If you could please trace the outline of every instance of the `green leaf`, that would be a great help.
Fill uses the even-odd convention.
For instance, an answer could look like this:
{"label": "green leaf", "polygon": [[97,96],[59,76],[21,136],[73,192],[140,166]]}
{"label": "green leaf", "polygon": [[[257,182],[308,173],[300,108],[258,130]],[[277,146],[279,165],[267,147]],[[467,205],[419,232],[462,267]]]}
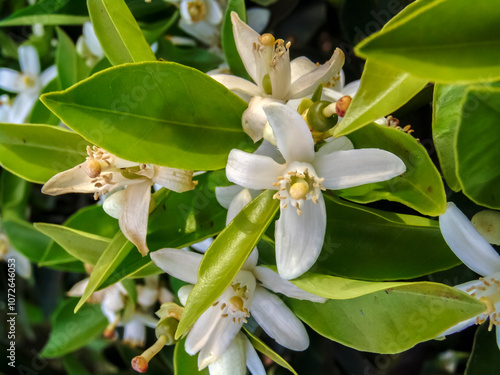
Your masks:
{"label": "green leaf", "polygon": [[333,133],[335,137],[348,134],[374,121],[395,111],[405,104],[420,91],[426,86],[427,80],[419,78],[396,68],[390,67],[372,60],[367,60],[361,79],[360,88],[354,97],[345,116],[339,124],[334,127]]}
{"label": "green leaf", "polygon": [[477,329],[475,335],[473,348],[467,364],[465,375],[493,375],[497,374],[500,367],[500,355],[496,337],[497,335],[496,328],[489,332],[488,328],[488,324],[481,324]]}
{"label": "green leaf", "polygon": [[51,318],[52,324],[52,329],[48,341],[40,354],[41,358],[55,358],[74,351],[88,344],[102,334],[108,323],[106,317],[102,314],[101,309],[99,304],[88,304],[84,306],[75,314],[73,311],[78,299],[69,299],[62,302]]}
{"label": "green leaf", "polygon": [[437,221],[421,217],[381,211],[350,203],[325,195],[325,199],[327,214],[327,224],[325,240],[321,254],[316,264],[311,268],[310,272],[333,275],[342,277],[378,281],[389,280],[410,279],[453,267],[461,263],[445,242],[441,234]]}
{"label": "green leaf", "polygon": [[62,359],[63,365],[68,375],[91,375],[85,368],[83,363],[78,360],[77,357],[73,354],[66,354]]}
{"label": "green leaf", "polygon": [[323,304],[291,299],[286,301],[296,315],[318,333],[330,339],[357,350],[385,354],[399,353],[412,347],[417,344],[434,338],[447,329],[460,322],[482,313],[485,309],[485,305],[467,294],[446,285],[426,282],[420,282],[410,285],[393,288],[356,298],[344,300],[329,300]]}
{"label": "green leaf", "polygon": [[47,125],[15,124],[0,124],[0,164],[6,169],[22,178],[35,183],[44,183],[57,173],[71,168],[85,160],[87,143],[77,134],[59,127]]}
{"label": "green leaf", "polygon": [[[500,8],[493,6],[490,0],[480,0],[472,2],[465,0],[436,0],[415,8],[413,12],[398,22],[372,35],[356,46],[355,51],[358,55],[410,73],[427,80],[439,82],[460,83],[476,81],[492,81],[500,79],[500,67],[497,63],[500,59],[500,26],[498,22],[500,15]],[[438,22],[444,18],[447,22]]]}
{"label": "green leaf", "polygon": [[433,111],[433,119],[432,124],[433,138],[443,175],[449,187],[456,192],[460,191],[461,187],[457,177],[456,168],[456,153],[455,140],[461,115],[461,104],[468,85],[454,85],[436,84],[434,88]]}
{"label": "green leaf", "polygon": [[217,299],[229,286],[250,253],[257,243],[260,237],[274,217],[279,205],[277,201],[272,198],[274,191],[267,190],[251,201],[216,238],[202,259],[198,273],[198,280],[190,294],[185,306],[183,314],[176,332],[176,337],[182,336],[210,305],[214,303]]}
{"label": "green leaf", "polygon": [[[70,14],[64,13],[66,9],[62,9],[62,6],[69,2],[69,0],[42,0],[31,6],[18,10],[8,17],[1,20],[0,23],[0,27],[11,26],[32,26],[33,24],[52,25],[80,25],[89,20],[88,16],[84,15]],[[80,3],[72,1],[72,5]]]}
{"label": "green leaf", "polygon": [[110,243],[97,262],[90,276],[88,284],[81,298],[75,308],[75,313],[81,308],[93,292],[94,292],[101,286],[103,282],[120,264],[130,251],[134,248],[133,244],[129,242],[121,232],[118,232]]}
{"label": "green leaf", "polygon": [[7,235],[12,246],[19,252],[25,256],[31,261],[37,263],[43,255],[44,251],[50,240],[49,238],[35,229],[32,224],[20,219],[12,218],[2,222],[2,229]]}
{"label": "green leaf", "polygon": [[368,184],[338,191],[342,197],[359,203],[368,203],[383,199],[402,203],[416,210],[425,215],[434,216],[441,215],[446,209],[446,198],[442,179],[426,150],[414,137],[397,129],[373,123],[364,127],[348,136],[356,148],[379,148],[391,152],[401,158],[406,166],[406,172],[390,180],[377,183]]}
{"label": "green leaf", "polygon": [[93,26],[100,43],[106,56],[113,65],[117,65],[127,63],[147,61],[155,61],[156,58],[128,7],[123,0],[87,0],[88,9]]}
{"label": "green leaf", "polygon": [[10,217],[11,215],[20,219],[24,219],[26,215],[26,207],[28,198],[32,185],[23,179],[4,170],[1,174],[0,179],[0,205],[2,216],[4,220]]}
{"label": "green leaf", "polygon": [[190,355],[184,350],[185,344],[185,338],[176,343],[175,346],[173,359],[174,367],[174,375],[183,375],[190,374],[197,375],[195,374],[209,375],[208,367],[200,371],[198,369],[198,355]]}
{"label": "green leaf", "polygon": [[499,146],[500,138],[499,126],[500,122],[500,88],[472,87],[466,93],[463,103],[461,116],[456,137],[457,175],[465,195],[477,204],[494,209],[500,209],[500,172],[498,165],[500,158],[500,150]]}
{"label": "green leaf", "polygon": [[[41,102],[40,98],[38,98],[34,105],[32,110],[26,122],[28,123],[35,124],[60,125],[60,119],[56,116]],[[61,90],[61,85],[60,80],[56,77],[43,89],[41,94],[57,91]]]}
{"label": "green leaf", "polygon": [[[65,227],[74,229],[95,235],[103,237],[110,241],[119,230],[118,221],[106,214],[100,205],[95,205],[81,208],[67,220],[63,224]],[[76,259],[53,240],[52,243],[48,246],[42,259],[40,260],[39,265],[52,265],[71,261]]]}
{"label": "green leaf", "polygon": [[69,126],[91,142],[126,160],[165,165],[173,168],[210,170],[225,168],[228,153],[234,148],[250,149],[255,147],[241,127],[241,115],[248,105],[220,84],[199,71],[173,63],[160,62],[123,65],[105,70],[63,92],[43,95],[41,100]]}
{"label": "green leaf", "polygon": [[221,31],[221,40],[223,51],[232,74],[243,78],[251,81],[251,79],[239,55],[234,38],[232,21],[231,20],[231,12],[236,12],[242,21],[246,23],[247,19],[245,5],[245,1],[241,0],[229,0],[224,15]]}
{"label": "green leaf", "polygon": [[270,348],[257,337],[251,334],[247,329],[243,328],[247,335],[249,340],[256,350],[260,352],[264,355],[272,360],[279,365],[288,370],[295,375],[297,375],[296,371],[279,355]]}
{"label": "green leaf", "polygon": [[65,89],[75,84],[82,79],[86,77],[90,69],[86,64],[85,59],[81,58],[77,53],[74,43],[62,29],[56,28],[58,39],[56,54],[56,63],[58,74],[62,89]]}
{"label": "green leaf", "polygon": [[81,261],[92,265],[96,264],[99,258],[105,250],[110,245],[110,239],[60,225],[43,223],[34,223],[35,228],[46,235],[51,238],[56,242],[75,258]]}

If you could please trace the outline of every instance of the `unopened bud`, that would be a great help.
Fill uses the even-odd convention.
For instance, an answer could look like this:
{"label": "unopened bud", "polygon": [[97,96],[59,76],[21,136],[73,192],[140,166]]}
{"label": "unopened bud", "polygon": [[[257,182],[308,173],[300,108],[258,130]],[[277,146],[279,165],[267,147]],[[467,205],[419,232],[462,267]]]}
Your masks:
{"label": "unopened bud", "polygon": [[349,107],[352,100],[353,99],[349,96],[342,96],[336,103],[336,114],[340,117],[344,117]]}

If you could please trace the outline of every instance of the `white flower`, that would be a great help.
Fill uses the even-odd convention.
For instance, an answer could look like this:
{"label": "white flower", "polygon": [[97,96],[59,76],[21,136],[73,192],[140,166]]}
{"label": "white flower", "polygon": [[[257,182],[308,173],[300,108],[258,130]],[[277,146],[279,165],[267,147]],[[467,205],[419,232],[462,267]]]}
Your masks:
{"label": "white flower", "polygon": [[83,26],[82,35],[77,39],[76,49],[79,55],[86,59],[87,66],[92,67],[100,60],[104,57],[104,53],[99,41],[95,33],[93,26],[91,22],[85,22]]}
{"label": "white flower", "polygon": [[15,272],[20,276],[26,279],[29,279],[31,275],[31,264],[28,258],[16,250],[11,246],[9,241],[6,235],[0,232],[0,260],[3,260],[9,264],[15,264]]}
{"label": "white flower", "polygon": [[329,189],[342,189],[387,180],[404,172],[406,168],[403,162],[395,155],[386,151],[377,149],[337,149],[338,143],[343,147],[352,148],[351,142],[344,142],[344,138],[329,143],[317,153],[314,152],[314,142],[310,131],[306,123],[300,115],[285,105],[273,103],[263,107],[276,138],[278,148],[285,160],[286,164],[279,164],[270,157],[247,153],[234,148],[229,154],[226,172],[229,181],[251,189],[272,189],[279,190],[274,197],[281,200],[280,217],[276,224],[275,232],[277,264],[280,276],[286,279],[292,279],[301,275],[311,267],[319,255],[323,243],[326,225],[326,213],[322,190]]}
{"label": "white flower", "polygon": [[500,349],[500,256],[490,244],[478,233],[465,215],[457,208],[455,204],[450,202],[445,213],[440,218],[440,226],[443,237],[451,249],[462,262],[473,271],[481,275],[479,279],[456,286],[456,288],[469,294],[484,303],[487,307],[486,312],[475,317],[462,322],[442,333],[442,337],[462,330],[474,324],[481,324],[489,318],[489,329],[496,325],[497,343]]}
{"label": "white flower", "polygon": [[255,142],[261,138],[267,120],[262,108],[267,103],[279,101],[283,103],[291,99],[301,98],[313,93],[319,83],[327,82],[339,73],[344,62],[344,54],[340,49],[336,49],[329,61],[322,65],[317,65],[304,57],[297,58],[290,62],[289,52],[290,42],[286,43],[281,39],[276,40],[271,34],[260,35],[241,20],[236,13],[232,11],[231,16],[235,41],[241,59],[247,71],[254,83],[235,76],[219,74],[211,76],[249,102],[249,106],[242,116],[242,127]]}
{"label": "white flower", "polygon": [[[305,350],[309,344],[307,333],[303,325],[279,298],[265,289],[284,294],[289,297],[323,303],[325,299],[306,292],[287,281],[280,278],[278,274],[267,268],[256,266],[258,255],[255,248],[228,288],[209,309],[204,312],[192,327],[187,337],[185,347],[187,353],[193,355],[199,352],[198,363],[200,369],[212,364],[217,367],[234,360],[239,363],[247,363],[253,374],[266,374],[253,348],[250,349],[241,337],[234,339],[251,314],[266,333],[282,345],[293,350]],[[192,284],[197,283],[197,271],[202,258],[201,254],[175,249],[161,249],[150,254],[155,264],[174,277]],[[249,191],[244,189],[233,201],[228,212],[227,222],[230,222],[234,217],[251,199]],[[193,286],[184,286],[179,291],[180,302],[184,305]],[[245,347],[246,361],[241,355]]]}
{"label": "white flower", "polygon": [[174,191],[181,192],[194,189],[195,184],[192,180],[193,171],[188,171],[149,164],[141,164],[124,160],[115,156],[100,148],[93,148],[87,147],[88,156],[86,161],[69,170],[60,173],[51,178],[42,188],[43,193],[51,195],[57,195],[69,193],[94,193],[95,199],[104,194],[115,191],[125,187],[124,191],[118,191],[110,197],[110,208],[107,212],[119,219],[120,228],[125,236],[137,247],[141,254],[146,255],[149,251],[146,243],[147,225],[151,195],[151,186],[155,183]]}
{"label": "white flower", "polygon": [[0,88],[6,91],[18,94],[12,103],[12,107],[9,113],[8,122],[13,123],[23,123],[29,115],[43,88],[56,77],[57,71],[55,66],[50,67],[40,74],[40,65],[37,51],[33,46],[27,45],[18,47],[19,62],[21,69],[21,73],[8,68],[0,68]]}

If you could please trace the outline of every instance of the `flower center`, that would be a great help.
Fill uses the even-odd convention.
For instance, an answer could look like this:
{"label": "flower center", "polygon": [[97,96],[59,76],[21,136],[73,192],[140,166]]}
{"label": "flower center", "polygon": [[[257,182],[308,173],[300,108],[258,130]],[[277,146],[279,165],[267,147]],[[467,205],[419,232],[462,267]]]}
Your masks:
{"label": "flower center", "polygon": [[[239,282],[231,285],[231,287],[233,294],[227,301],[220,304],[221,313],[221,317],[224,318],[230,317],[233,323],[237,324],[248,323],[246,318],[250,316],[249,310],[244,306],[248,300],[248,290],[247,286],[242,286]],[[218,301],[213,304],[213,306],[217,306],[220,301]]]}
{"label": "flower center", "polygon": [[205,3],[202,1],[196,0],[194,1],[188,2],[188,11],[190,15],[192,21],[195,23],[199,22],[205,19],[207,11]]}
{"label": "flower center", "polygon": [[284,175],[278,177],[278,181],[272,184],[274,186],[279,187],[279,191],[272,198],[283,200],[283,209],[291,205],[295,207],[298,215],[302,214],[302,206],[305,201],[311,199],[316,205],[318,202],[318,198],[322,190],[326,190],[322,185],[324,178],[317,177],[315,171],[309,164],[301,163],[301,164],[289,171]]}
{"label": "flower center", "polygon": [[472,286],[466,290],[470,295],[478,299],[487,306],[486,312],[478,316],[476,320],[476,324],[481,324],[485,322],[488,317],[490,318],[488,330],[491,330],[494,325],[500,325],[500,281],[491,276],[486,278],[480,278],[482,284],[476,286]]}
{"label": "flower center", "polygon": [[26,86],[30,88],[34,86],[35,86],[35,81],[32,77],[25,75],[23,75],[23,81]]}

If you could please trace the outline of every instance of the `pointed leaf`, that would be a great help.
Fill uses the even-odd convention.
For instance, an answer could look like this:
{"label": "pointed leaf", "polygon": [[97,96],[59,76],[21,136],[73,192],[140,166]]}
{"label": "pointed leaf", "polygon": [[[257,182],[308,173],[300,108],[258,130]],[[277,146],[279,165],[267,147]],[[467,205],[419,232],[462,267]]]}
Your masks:
{"label": "pointed leaf", "polygon": [[242,148],[251,149],[255,147],[241,127],[241,116],[247,104],[220,84],[199,71],[173,63],[154,62],[121,65],[101,72],[63,92],[44,95],[41,100],[69,126],[91,142],[126,160],[163,165],[176,168],[208,170],[224,168],[231,148]]}

